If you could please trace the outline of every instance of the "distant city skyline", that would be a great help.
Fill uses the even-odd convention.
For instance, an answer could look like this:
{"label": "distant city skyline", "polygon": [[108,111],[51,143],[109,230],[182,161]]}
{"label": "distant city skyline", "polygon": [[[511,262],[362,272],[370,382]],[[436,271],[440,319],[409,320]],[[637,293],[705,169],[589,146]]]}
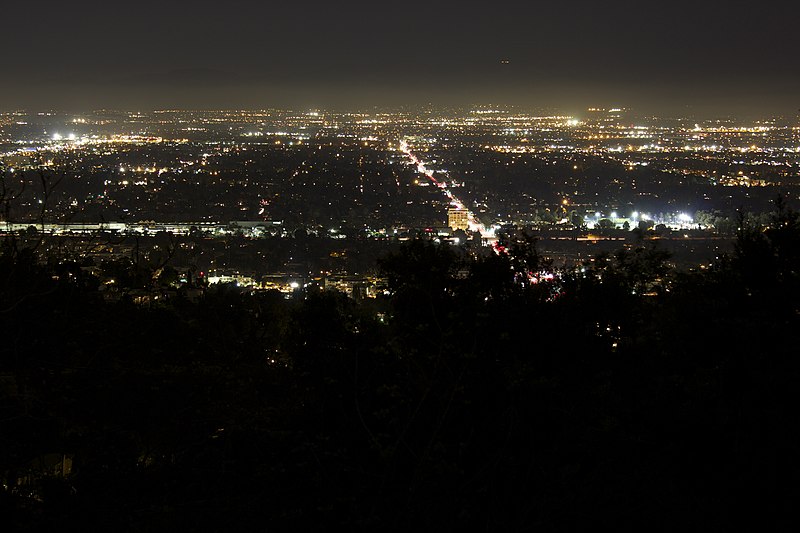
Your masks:
{"label": "distant city skyline", "polygon": [[357,108],[394,105],[495,103],[558,108],[573,112],[595,105],[630,105],[645,112],[750,115],[770,114],[795,115],[800,107],[800,73],[794,68],[799,46],[793,34],[800,8],[788,2],[698,2],[590,2],[575,0],[547,4],[524,2],[408,2],[377,5],[360,1],[332,3],[310,1],[299,4],[261,4],[235,0],[227,2],[157,3],[149,0],[111,9],[99,1],[79,0],[68,3],[16,3],[3,7],[7,24],[0,37],[3,54],[0,99],[1,109],[192,108],[259,108],[272,106]]}

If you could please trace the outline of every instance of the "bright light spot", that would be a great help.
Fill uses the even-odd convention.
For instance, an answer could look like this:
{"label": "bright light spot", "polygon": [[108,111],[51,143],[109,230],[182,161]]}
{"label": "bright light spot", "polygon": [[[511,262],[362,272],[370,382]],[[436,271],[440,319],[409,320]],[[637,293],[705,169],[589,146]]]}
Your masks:
{"label": "bright light spot", "polygon": [[63,136],[58,133],[54,133],[52,137],[52,140],[57,141],[59,141],[63,139]]}
{"label": "bright light spot", "polygon": [[292,289],[296,289],[300,286],[298,282],[292,282],[291,281],[290,286]]}

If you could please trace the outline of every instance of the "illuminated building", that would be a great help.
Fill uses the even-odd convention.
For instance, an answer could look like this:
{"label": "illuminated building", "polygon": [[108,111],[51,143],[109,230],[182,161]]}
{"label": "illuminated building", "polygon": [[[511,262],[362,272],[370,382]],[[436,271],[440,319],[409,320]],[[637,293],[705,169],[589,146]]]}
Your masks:
{"label": "illuminated building", "polygon": [[452,208],[448,210],[448,224],[451,229],[456,230],[467,230],[469,227],[469,215],[466,209]]}

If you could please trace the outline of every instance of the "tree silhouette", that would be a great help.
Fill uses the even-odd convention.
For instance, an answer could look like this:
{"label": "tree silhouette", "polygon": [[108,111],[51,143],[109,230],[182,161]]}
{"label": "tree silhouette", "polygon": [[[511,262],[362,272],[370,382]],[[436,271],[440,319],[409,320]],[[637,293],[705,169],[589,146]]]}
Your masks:
{"label": "tree silhouette", "polygon": [[[469,250],[420,239],[405,243],[379,262],[390,294],[362,302],[316,287],[289,301],[277,292],[250,293],[231,287],[211,287],[197,302],[179,298],[151,307],[104,300],[96,279],[76,262],[39,262],[36,251],[6,242],[0,256],[0,301],[4,310],[0,354],[0,509],[10,530],[167,530],[340,529],[441,530],[585,529],[599,525],[669,530],[684,529],[731,530],[745,523],[745,510],[758,509],[762,528],[780,529],[791,524],[796,482],[800,427],[793,421],[800,367],[794,353],[800,337],[797,308],[798,216],[780,203],[767,230],[743,226],[733,254],[700,271],[674,272],[666,253],[653,243],[635,243],[547,281],[534,236],[522,232],[502,236],[500,253]],[[139,279],[130,259],[98,264],[100,274],[134,285],[152,283],[152,271]]]}

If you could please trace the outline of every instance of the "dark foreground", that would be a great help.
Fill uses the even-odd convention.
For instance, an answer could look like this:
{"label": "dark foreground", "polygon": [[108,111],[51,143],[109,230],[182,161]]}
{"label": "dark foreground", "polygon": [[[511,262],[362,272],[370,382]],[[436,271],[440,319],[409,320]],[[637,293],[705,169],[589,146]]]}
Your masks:
{"label": "dark foreground", "polygon": [[[701,273],[681,274],[668,270],[663,253],[643,245],[600,258],[585,269],[552,282],[531,283],[528,274],[540,270],[537,253],[523,237],[511,241],[508,255],[476,259],[418,240],[381,262],[392,292],[383,299],[356,302],[336,293],[314,291],[291,301],[276,293],[244,294],[232,288],[210,289],[197,301],[180,294],[164,303],[140,306],[127,297],[113,304],[103,300],[100,281],[72,261],[41,263],[32,250],[9,238],[0,259],[0,512],[3,531],[150,531],[419,530],[570,531],[605,527],[656,530],[734,530],[748,522],[770,530],[789,528],[800,492],[798,423],[800,314],[800,228],[796,214],[783,210],[767,232],[743,230],[734,254]],[[131,265],[119,282],[141,291],[159,281],[144,265]]]}

